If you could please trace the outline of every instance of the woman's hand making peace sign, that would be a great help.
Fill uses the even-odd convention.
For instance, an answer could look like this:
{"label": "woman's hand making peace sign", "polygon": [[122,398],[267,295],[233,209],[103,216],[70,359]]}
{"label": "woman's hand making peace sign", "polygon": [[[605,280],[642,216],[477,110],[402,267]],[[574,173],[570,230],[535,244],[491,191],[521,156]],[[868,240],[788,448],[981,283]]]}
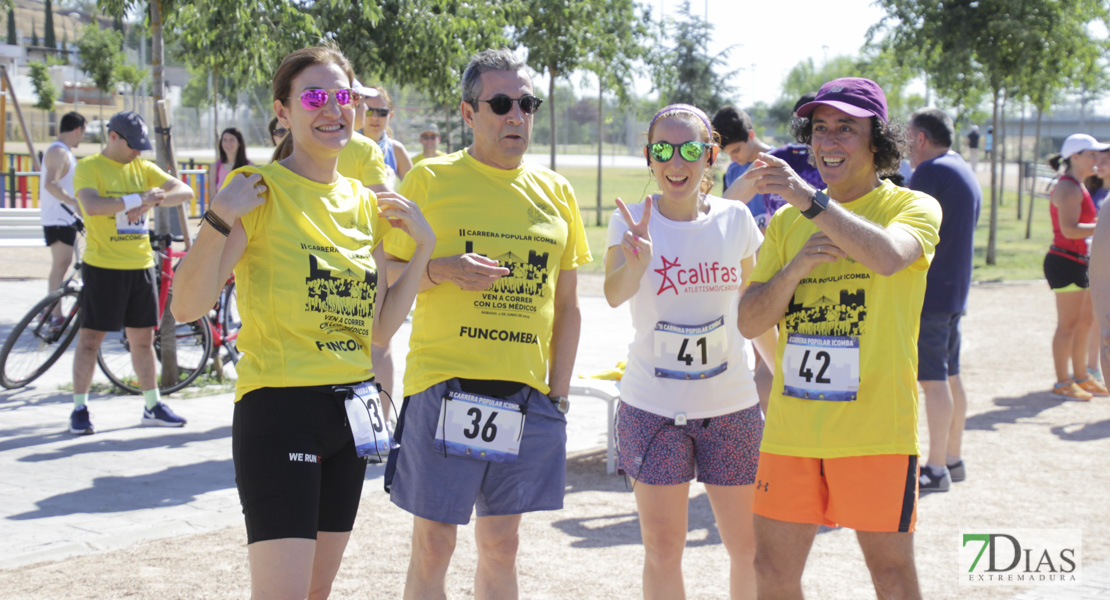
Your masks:
{"label": "woman's hand making peace sign", "polygon": [[645,197],[643,214],[638,222],[634,220],[628,208],[620,198],[616,198],[616,204],[623,218],[629,229],[623,236],[621,247],[626,263],[636,268],[639,272],[643,272],[650,263],[652,256],[652,244],[649,229],[649,224],[652,212],[652,196]]}

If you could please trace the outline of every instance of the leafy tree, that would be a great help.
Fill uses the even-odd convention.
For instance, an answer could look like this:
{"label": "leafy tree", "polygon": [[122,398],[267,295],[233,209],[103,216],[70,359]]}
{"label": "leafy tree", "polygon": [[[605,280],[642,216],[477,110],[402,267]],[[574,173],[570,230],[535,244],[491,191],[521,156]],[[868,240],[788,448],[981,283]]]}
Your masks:
{"label": "leafy tree", "polygon": [[666,19],[664,27],[664,38],[670,38],[670,43],[661,38],[656,46],[664,49],[655,53],[652,64],[654,86],[660,92],[660,104],[685,103],[694,105],[711,114],[728,103],[735,90],[730,82],[738,71],[718,72],[727,65],[727,59],[733,47],[729,47],[715,55],[709,55],[707,48],[707,40],[711,39],[714,26],[691,14],[688,0],[684,0],[678,12],[686,16],[683,20]]}
{"label": "leafy tree", "polygon": [[[992,98],[994,132],[1001,133],[999,118],[1003,99],[1034,95],[1043,100],[1052,96],[1052,91],[1066,86],[1085,65],[1098,64],[1097,56],[1107,56],[1106,42],[1094,39],[1088,25],[1094,21],[1110,22],[1110,6],[1103,0],[989,0],[946,2],[935,0],[878,0],[888,15],[868,33],[871,39],[882,39],[880,44],[902,63],[922,69],[939,93],[962,105],[986,90]],[[986,263],[996,264],[997,208],[1000,201],[997,155],[995,151],[991,157],[991,211]],[[996,148],[1002,148],[1002,140],[995,140]]]}
{"label": "leafy tree", "polygon": [[42,110],[50,111],[54,111],[58,92],[57,88],[53,83],[48,72],[49,64],[42,62],[29,62],[30,76],[37,99],[37,101],[33,106]]}
{"label": "leafy tree", "polygon": [[450,140],[451,114],[458,114],[461,75],[473,54],[484,49],[513,46],[506,34],[508,24],[520,18],[521,8],[518,0],[485,3],[462,0],[384,0],[374,3],[356,4],[349,0],[316,3],[311,10],[318,27],[340,46],[366,84],[379,79],[397,86],[409,86],[445,112],[444,140]]}
{"label": "leafy tree", "polygon": [[596,2],[580,2],[561,0],[523,0],[524,10],[528,16],[517,24],[517,42],[528,50],[528,65],[537,72],[547,74],[549,87],[547,103],[552,127],[550,141],[550,167],[555,170],[557,134],[556,118],[555,85],[558,79],[569,75],[581,66],[587,58],[585,50],[593,39],[594,27],[608,7]]}
{"label": "leafy tree", "polygon": [[32,22],[30,44],[31,47],[37,47],[40,45],[38,35],[37,37],[36,24],[33,16],[32,18]]}
{"label": "leafy tree", "polygon": [[149,74],[146,70],[135,65],[127,64],[121,64],[117,66],[116,78],[119,82],[127,85],[132,97],[132,110],[135,110],[136,104],[135,96],[139,88],[146,79]]}
{"label": "leafy tree", "polygon": [[95,21],[88,24],[84,29],[82,37],[77,41],[78,51],[78,56],[84,71],[89,74],[100,93],[101,99],[99,109],[100,119],[103,123],[103,98],[105,93],[113,92],[118,80],[119,69],[123,62],[123,55],[121,50],[122,36],[119,32],[111,29],[101,30]]}
{"label": "leafy tree", "polygon": [[597,115],[598,171],[596,225],[602,225],[602,160],[604,137],[604,96],[607,89],[615,93],[619,105],[626,108],[631,104],[630,92],[637,66],[650,55],[647,44],[651,37],[650,30],[651,14],[649,9],[642,9],[638,15],[632,0],[612,0],[597,16],[587,45],[588,55],[582,66],[594,73],[598,80]]}
{"label": "leafy tree", "polygon": [[44,10],[45,14],[44,25],[44,46],[53,49],[57,48],[55,33],[54,29],[53,12],[52,0],[44,0]]}

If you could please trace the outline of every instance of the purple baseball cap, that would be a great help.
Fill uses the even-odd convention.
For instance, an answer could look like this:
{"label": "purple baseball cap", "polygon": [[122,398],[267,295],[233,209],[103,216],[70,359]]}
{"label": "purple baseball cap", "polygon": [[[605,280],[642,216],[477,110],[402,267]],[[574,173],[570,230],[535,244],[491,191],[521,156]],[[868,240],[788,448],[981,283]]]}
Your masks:
{"label": "purple baseball cap", "polygon": [[836,79],[826,83],[819,90],[814,100],[801,106],[796,112],[799,117],[809,117],[818,105],[827,105],[838,109],[854,117],[861,118],[875,116],[884,122],[888,120],[886,95],[878,84],[869,79],[856,77],[845,77]]}

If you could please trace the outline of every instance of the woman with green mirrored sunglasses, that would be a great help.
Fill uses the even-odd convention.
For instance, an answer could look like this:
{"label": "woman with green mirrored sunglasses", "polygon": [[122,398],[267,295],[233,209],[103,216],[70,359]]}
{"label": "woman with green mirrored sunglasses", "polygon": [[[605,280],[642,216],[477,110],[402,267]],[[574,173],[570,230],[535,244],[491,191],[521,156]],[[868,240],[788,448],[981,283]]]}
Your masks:
{"label": "woman with green mirrored sunglasses", "polygon": [[[755,598],[754,545],[752,506],[763,420],[759,396],[748,362],[750,347],[739,333],[737,307],[762,236],[745,204],[707,195],[712,186],[711,170],[719,149],[707,116],[692,105],[671,105],[658,112],[649,127],[645,158],[661,192],[631,206],[617,198],[618,211],[610,219],[604,290],[611,307],[628,302],[635,331],[621,383],[621,401],[618,419],[619,469],[632,479],[645,551],[644,598],[685,598],[681,561],[686,539],[690,481],[695,477],[705,485],[730,562],[729,598]],[[777,342],[774,327],[755,343],[766,360],[773,364]],[[700,582],[693,596],[704,596],[716,582]]]}

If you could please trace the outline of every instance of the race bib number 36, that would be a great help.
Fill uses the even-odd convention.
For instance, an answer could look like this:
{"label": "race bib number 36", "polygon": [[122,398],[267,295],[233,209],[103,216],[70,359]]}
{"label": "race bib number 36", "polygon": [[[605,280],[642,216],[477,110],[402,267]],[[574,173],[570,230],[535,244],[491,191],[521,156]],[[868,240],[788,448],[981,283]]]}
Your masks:
{"label": "race bib number 36", "polygon": [[516,404],[495,398],[463,392],[448,391],[442,402],[436,433],[435,449],[440,452],[494,462],[515,463],[518,457],[525,416]]}
{"label": "race bib number 36", "polygon": [[682,325],[661,321],[656,324],[654,336],[655,377],[687,380],[706,379],[718,375],[727,369],[728,342],[723,316],[702,325]]}
{"label": "race bib number 36", "polygon": [[784,395],[809,400],[838,401],[853,401],[857,399],[860,375],[859,338],[850,336],[824,336],[797,334],[788,334],[782,363]]}

